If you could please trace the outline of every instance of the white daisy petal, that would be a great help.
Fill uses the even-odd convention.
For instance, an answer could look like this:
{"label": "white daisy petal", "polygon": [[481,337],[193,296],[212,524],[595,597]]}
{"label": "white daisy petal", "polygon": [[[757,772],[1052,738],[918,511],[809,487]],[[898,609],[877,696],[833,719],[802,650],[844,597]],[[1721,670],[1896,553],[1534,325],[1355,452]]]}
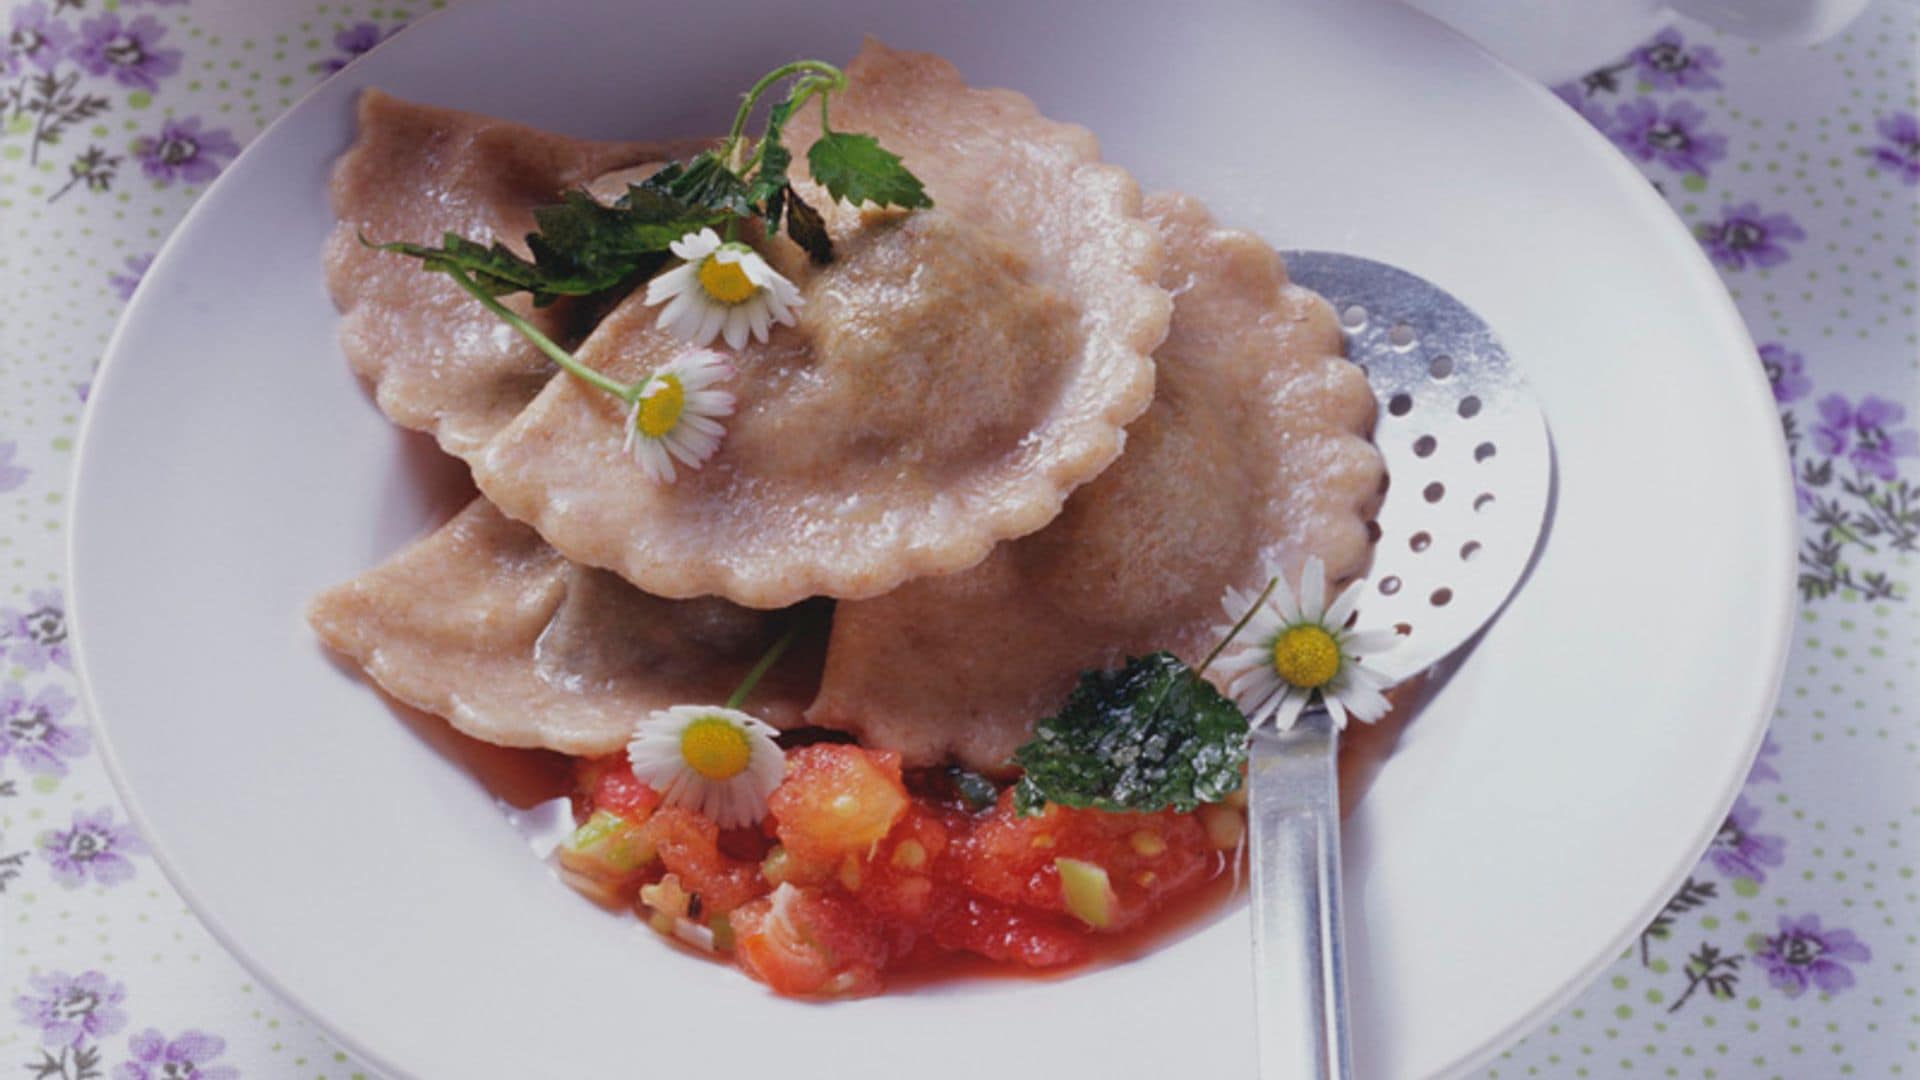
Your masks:
{"label": "white daisy petal", "polygon": [[709,305],[702,309],[700,322],[691,339],[692,343],[702,346],[709,345],[718,335],[725,322],[728,312],[726,307],[718,305]]}
{"label": "white daisy petal", "polygon": [[1321,621],[1323,626],[1333,629],[1343,627],[1355,610],[1367,584],[1365,579],[1357,579],[1347,585],[1327,608]]}
{"label": "white daisy petal", "polygon": [[1310,696],[1302,693],[1290,692],[1283,696],[1273,714],[1273,723],[1276,731],[1287,731],[1293,727]]}
{"label": "white daisy petal", "polygon": [[749,337],[750,319],[746,305],[739,305],[727,310],[722,332],[724,340],[729,347],[736,350],[744,347]]}
{"label": "white daisy petal", "polygon": [[1347,723],[1347,708],[1338,694],[1322,694],[1320,699],[1330,715],[1333,730],[1338,731],[1344,730]]}
{"label": "white daisy petal", "polygon": [[[769,265],[760,254],[741,242],[723,242],[710,228],[684,235],[669,247],[682,263],[649,281],[645,299],[648,305],[668,304],[657,319],[660,326],[676,336],[703,347],[721,337],[730,349],[743,349],[750,337],[765,342],[773,323],[793,324],[793,311],[802,301],[797,287]],[[738,277],[727,271],[706,279],[701,271],[710,262],[737,271]]]}
{"label": "white daisy petal", "polygon": [[1300,606],[1299,620],[1309,622],[1321,623],[1324,614],[1325,572],[1323,561],[1317,555],[1308,557],[1303,568],[1299,590]]}
{"label": "white daisy petal", "polygon": [[1398,632],[1390,629],[1366,631],[1348,634],[1341,641],[1342,650],[1350,655],[1357,656],[1369,656],[1390,650],[1399,644],[1401,636]]}
{"label": "white daisy petal", "polygon": [[691,264],[684,264],[659,275],[649,281],[644,303],[649,306],[659,305],[664,300],[682,297],[686,288],[695,284],[695,270]]}
{"label": "white daisy petal", "polygon": [[[713,820],[721,829],[751,826],[765,817],[767,798],[785,775],[785,756],[774,739],[776,730],[744,712],[720,707],[683,705],[654,711],[637,724],[628,746],[629,765],[636,777],[655,789],[664,804],[689,808]],[[713,742],[706,744],[710,753],[689,759],[686,749],[688,732],[694,725],[716,725],[733,730],[745,755],[721,754],[715,759]],[[710,771],[717,766],[733,770],[717,777]],[[728,749],[724,732],[718,740],[720,749]],[[702,732],[711,740],[713,731]]]}
{"label": "white daisy petal", "polygon": [[[1306,559],[1302,568],[1297,595],[1277,573],[1267,601],[1219,656],[1213,679],[1256,726],[1271,715],[1281,731],[1291,727],[1306,704],[1316,697],[1323,701],[1336,727],[1343,727],[1350,716],[1369,723],[1385,713],[1390,705],[1382,693],[1392,682],[1363,659],[1396,646],[1399,636],[1390,630],[1348,631],[1345,626],[1365,596],[1365,581],[1351,582],[1329,605],[1325,601],[1325,566],[1317,556]],[[1243,614],[1254,598],[1236,586],[1225,589],[1221,608],[1230,618]],[[1215,630],[1224,637],[1233,629],[1230,623]]]}

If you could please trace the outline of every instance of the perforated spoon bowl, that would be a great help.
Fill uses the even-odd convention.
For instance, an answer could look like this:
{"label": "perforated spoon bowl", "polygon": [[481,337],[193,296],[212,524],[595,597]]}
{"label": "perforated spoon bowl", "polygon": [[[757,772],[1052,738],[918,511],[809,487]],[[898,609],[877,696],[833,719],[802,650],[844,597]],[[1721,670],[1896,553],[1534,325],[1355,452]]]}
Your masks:
{"label": "perforated spoon bowl", "polygon": [[[1327,298],[1338,313],[1350,358],[1366,372],[1381,407],[1374,436],[1391,478],[1379,515],[1372,576],[1358,615],[1367,627],[1395,626],[1403,636],[1395,648],[1368,661],[1395,682],[1416,676],[1466,643],[1501,609],[1529,566],[1546,521],[1553,463],[1544,416],[1519,373],[1484,321],[1431,282],[1386,264],[1335,252],[1283,252],[1291,278]],[[1351,1055],[1344,967],[1336,758],[1339,738],[1326,711],[1315,705],[1285,733],[1262,727],[1251,740],[1248,778],[1254,950],[1260,1067],[1262,1080],[1351,1077]]]}

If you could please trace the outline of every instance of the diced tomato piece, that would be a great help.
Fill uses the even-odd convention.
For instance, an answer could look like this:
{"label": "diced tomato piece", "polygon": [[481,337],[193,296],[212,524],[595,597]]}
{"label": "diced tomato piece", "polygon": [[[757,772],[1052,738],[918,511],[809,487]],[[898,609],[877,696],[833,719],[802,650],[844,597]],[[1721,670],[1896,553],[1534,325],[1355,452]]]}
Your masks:
{"label": "diced tomato piece", "polygon": [[808,862],[836,865],[846,856],[865,857],[907,811],[909,804],[897,754],[864,750],[852,745],[818,744],[797,749],[788,755],[786,777],[770,796],[769,809],[776,822],[776,832],[783,846],[795,857]]}
{"label": "diced tomato piece", "polygon": [[1037,816],[1017,817],[1007,794],[956,851],[962,880],[969,890],[1008,904],[1058,912],[1067,910],[1055,859],[1071,858],[1105,869],[1115,897],[1106,930],[1119,930],[1139,922],[1168,896],[1201,882],[1219,863],[1203,827],[1193,815],[1113,813],[1050,806]]}
{"label": "diced tomato piece", "polygon": [[834,880],[851,894],[868,910],[906,929],[924,930],[937,909],[940,891],[951,891],[936,880],[949,845],[947,828],[915,807],[862,859],[847,855]]}
{"label": "diced tomato piece", "polygon": [[683,889],[699,897],[703,919],[709,914],[729,912],[768,891],[756,863],[728,858],[718,847],[719,831],[711,820],[678,806],[668,806],[655,811],[642,828],[655,845],[662,866],[678,876]]}
{"label": "diced tomato piece", "polygon": [[634,776],[623,756],[613,755],[581,762],[578,785],[588,805],[583,808],[576,806],[576,814],[583,819],[596,809],[605,809],[637,822],[645,821],[660,802],[660,796],[654,789]]}
{"label": "diced tomato piece", "polygon": [[970,952],[998,962],[1014,962],[1033,968],[1055,967],[1082,962],[1090,954],[1088,935],[1060,916],[1020,909],[983,898],[970,898],[944,912],[933,928],[933,940],[944,949]]}
{"label": "diced tomato piece", "polygon": [[859,996],[877,992],[882,985],[881,972],[888,958],[888,946],[879,926],[851,902],[826,892],[783,885],[770,896],[748,903],[732,915],[735,956],[742,968],[780,994],[795,996]]}

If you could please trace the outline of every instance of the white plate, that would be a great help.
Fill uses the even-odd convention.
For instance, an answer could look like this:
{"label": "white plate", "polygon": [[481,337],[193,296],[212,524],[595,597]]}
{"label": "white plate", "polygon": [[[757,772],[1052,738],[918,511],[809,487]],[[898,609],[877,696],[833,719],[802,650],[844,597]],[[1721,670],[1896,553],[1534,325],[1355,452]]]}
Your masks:
{"label": "white plate", "polygon": [[171,878],[215,933],[267,982],[376,1065],[421,1077],[679,1075],[977,1076],[1250,1076],[1253,1064],[1246,919],[1239,910],[1138,961],[1054,982],[991,981],[820,1008],[775,999],[737,973],[663,948],[630,921],[603,916],[554,881],[478,785],[317,647],[298,614],[312,592],[369,566],[445,512],[423,495],[448,468],[378,416],[338,353],[320,268],[328,164],[350,138],[350,103],[362,85],[594,137],[709,133],[753,75],[796,55],[849,56],[862,32],[950,55],[976,84],[1021,88],[1051,116],[1087,123],[1147,187],[1180,187],[1279,245],[1347,250],[1397,263],[1440,282],[1491,320],[1546,402],[1560,459],[1558,512],[1534,577],[1402,743],[1346,832],[1357,1037],[1365,1076],[1407,1077],[1465,1069],[1564,1001],[1622,947],[1700,854],[1748,767],[1776,688],[1790,619],[1791,516],[1784,446],[1751,343],[1697,247],[1640,176],[1549,96],[1425,19],[1391,5],[1243,3],[1207,9],[1091,0],[902,5],[894,0],[617,5],[594,0],[481,1],[426,21],[328,83],[260,138],[201,201],[158,259],[115,336],[86,421],[73,516],[73,601],[84,678],[119,786]]}

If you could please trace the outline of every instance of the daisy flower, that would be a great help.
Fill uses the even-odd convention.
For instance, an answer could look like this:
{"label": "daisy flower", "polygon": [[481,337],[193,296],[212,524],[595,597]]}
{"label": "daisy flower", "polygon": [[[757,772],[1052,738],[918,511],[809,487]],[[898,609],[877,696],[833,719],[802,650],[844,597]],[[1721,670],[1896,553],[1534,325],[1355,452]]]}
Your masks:
{"label": "daisy flower", "polygon": [[717,420],[732,413],[736,402],[732,394],[712,387],[733,371],[725,356],[711,350],[701,349],[687,353],[651,375],[632,404],[627,420],[625,448],[653,481],[671,484],[676,478],[675,458],[692,470],[701,467],[717,450],[726,430]]}
{"label": "daisy flower", "polygon": [[738,710],[723,707],[683,705],[653,712],[637,725],[627,751],[633,775],[656,790],[665,804],[684,806],[714,821],[721,828],[743,827],[758,822],[766,813],[768,796],[785,776],[785,755],[774,740],[777,731],[766,723]]}
{"label": "daisy flower", "polygon": [[669,246],[683,264],[650,280],[644,302],[650,306],[666,304],[658,319],[661,327],[697,346],[705,346],[721,335],[731,349],[744,347],[749,334],[764,344],[773,323],[792,325],[802,300],[797,288],[743,242],[723,242],[710,227],[686,234]]}
{"label": "daisy flower", "polygon": [[1222,604],[1231,623],[1218,629],[1226,635],[1245,617],[1245,638],[1224,650],[1218,663],[1228,692],[1256,727],[1271,718],[1279,730],[1289,730],[1307,704],[1316,697],[1323,701],[1338,729],[1344,727],[1349,714],[1367,723],[1379,719],[1390,707],[1382,692],[1388,685],[1386,677],[1364,665],[1363,658],[1392,648],[1398,637],[1392,630],[1353,633],[1347,626],[1366,584],[1364,580],[1353,581],[1330,605],[1325,603],[1324,565],[1317,556],[1305,561],[1297,597],[1277,571],[1272,574],[1274,586],[1263,604],[1256,595],[1229,587]]}

